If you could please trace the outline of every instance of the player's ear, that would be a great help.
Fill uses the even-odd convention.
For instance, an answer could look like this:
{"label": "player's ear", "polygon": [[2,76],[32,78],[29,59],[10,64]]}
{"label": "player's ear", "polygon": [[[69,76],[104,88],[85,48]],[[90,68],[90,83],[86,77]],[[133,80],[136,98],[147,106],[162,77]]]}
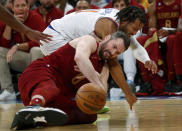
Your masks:
{"label": "player's ear", "polygon": [[106,35],[108,36],[105,36],[104,40],[109,40],[111,37],[111,35]]}
{"label": "player's ear", "polygon": [[126,21],[121,21],[119,27],[119,29],[123,29],[121,28],[125,27],[128,22]]}

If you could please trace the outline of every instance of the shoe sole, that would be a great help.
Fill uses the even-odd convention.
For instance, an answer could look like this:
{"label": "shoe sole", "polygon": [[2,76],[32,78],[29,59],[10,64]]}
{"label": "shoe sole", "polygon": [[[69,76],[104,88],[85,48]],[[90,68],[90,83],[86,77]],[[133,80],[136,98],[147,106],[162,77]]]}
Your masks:
{"label": "shoe sole", "polygon": [[41,125],[46,126],[44,125],[53,126],[59,126],[63,125],[68,121],[68,117],[66,113],[58,109],[52,108],[41,108],[41,107],[37,109],[35,108],[30,108],[22,109],[18,112],[18,116],[27,123],[29,123],[36,126],[40,124]]}

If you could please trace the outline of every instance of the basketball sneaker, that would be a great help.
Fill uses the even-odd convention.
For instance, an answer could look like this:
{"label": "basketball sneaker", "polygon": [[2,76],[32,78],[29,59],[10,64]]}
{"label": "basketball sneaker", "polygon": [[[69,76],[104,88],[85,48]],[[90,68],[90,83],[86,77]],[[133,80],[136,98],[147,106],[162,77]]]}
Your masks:
{"label": "basketball sneaker", "polygon": [[181,90],[181,89],[177,82],[174,82],[170,80],[166,83],[165,87],[165,91],[168,92],[180,92]]}
{"label": "basketball sneaker", "polygon": [[20,130],[25,129],[38,127],[51,126],[59,126],[63,125],[68,121],[68,117],[66,113],[59,109],[53,108],[46,108],[39,106],[28,106],[23,109],[22,109],[16,113],[12,124],[11,127],[11,129],[16,130]]}
{"label": "basketball sneaker", "polygon": [[106,113],[110,111],[110,108],[108,106],[104,106],[98,113],[98,114],[102,114]]}

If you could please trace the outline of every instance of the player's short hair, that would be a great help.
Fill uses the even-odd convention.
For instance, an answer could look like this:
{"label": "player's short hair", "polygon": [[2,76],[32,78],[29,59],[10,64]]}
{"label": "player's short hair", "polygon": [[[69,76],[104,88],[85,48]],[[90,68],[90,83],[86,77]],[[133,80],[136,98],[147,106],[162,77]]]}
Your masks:
{"label": "player's short hair", "polygon": [[144,12],[141,8],[134,6],[129,6],[125,8],[120,11],[116,14],[118,20],[119,18],[120,22],[125,21],[129,22],[129,23],[133,22],[138,18],[141,22],[141,23],[145,24],[146,22],[146,17]]}
{"label": "player's short hair", "polygon": [[77,6],[77,3],[81,1],[85,1],[90,5],[91,4],[91,0],[78,0],[76,3]]}
{"label": "player's short hair", "polygon": [[121,31],[118,31],[116,32],[111,35],[111,39],[116,39],[120,38],[124,40],[125,51],[126,50],[129,48],[130,44],[130,39],[125,33]]}
{"label": "player's short hair", "polygon": [[[14,5],[14,1],[16,0],[11,0],[13,5]],[[28,0],[26,0],[25,1],[28,5]]]}

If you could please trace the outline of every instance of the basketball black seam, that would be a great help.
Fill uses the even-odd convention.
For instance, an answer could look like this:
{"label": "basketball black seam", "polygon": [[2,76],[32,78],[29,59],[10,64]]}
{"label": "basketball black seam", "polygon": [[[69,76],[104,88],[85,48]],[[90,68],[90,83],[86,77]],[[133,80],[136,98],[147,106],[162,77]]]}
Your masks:
{"label": "basketball black seam", "polygon": [[100,106],[104,106],[105,104],[104,105],[100,105],[90,102],[84,98],[82,97],[78,94],[77,94],[81,99],[85,100],[85,101],[94,105]]}
{"label": "basketball black seam", "polygon": [[[84,113],[91,114],[92,114],[92,113],[84,111],[84,110],[86,107],[79,103],[80,110],[84,112]],[[98,114],[96,112],[93,114]],[[87,107],[87,109],[88,109],[88,108]]]}

